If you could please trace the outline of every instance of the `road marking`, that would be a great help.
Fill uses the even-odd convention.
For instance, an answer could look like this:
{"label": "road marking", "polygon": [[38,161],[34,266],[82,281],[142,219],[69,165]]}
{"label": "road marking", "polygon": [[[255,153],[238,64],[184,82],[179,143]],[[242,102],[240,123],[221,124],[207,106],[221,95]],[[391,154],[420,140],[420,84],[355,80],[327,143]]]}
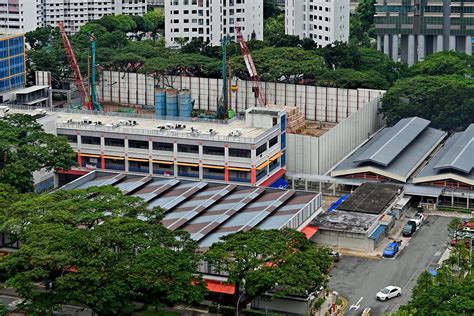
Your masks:
{"label": "road marking", "polygon": [[440,253],[442,252],[438,251],[433,255],[436,257],[440,256],[442,254]]}
{"label": "road marking", "polygon": [[349,310],[353,310],[352,309],[356,310],[360,308],[360,303],[363,299],[363,297],[361,297],[357,302],[357,303],[350,306]]}

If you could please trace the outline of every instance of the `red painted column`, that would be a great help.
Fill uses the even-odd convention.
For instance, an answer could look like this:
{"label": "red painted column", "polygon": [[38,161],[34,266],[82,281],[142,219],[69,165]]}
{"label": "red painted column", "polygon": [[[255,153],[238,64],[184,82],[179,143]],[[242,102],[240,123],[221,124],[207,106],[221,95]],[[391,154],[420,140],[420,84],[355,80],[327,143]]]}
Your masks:
{"label": "red painted column", "polygon": [[82,167],[82,158],[79,150],[77,154],[77,159],[78,167]]}
{"label": "red painted column", "polygon": [[105,159],[103,155],[101,155],[100,162],[101,169],[105,169]]}
{"label": "red painted column", "polygon": [[229,172],[227,164],[224,168],[224,181],[228,182],[229,180]]}
{"label": "red painted column", "polygon": [[253,167],[251,169],[251,183],[254,184],[257,182],[256,179],[256,169],[257,168]]}

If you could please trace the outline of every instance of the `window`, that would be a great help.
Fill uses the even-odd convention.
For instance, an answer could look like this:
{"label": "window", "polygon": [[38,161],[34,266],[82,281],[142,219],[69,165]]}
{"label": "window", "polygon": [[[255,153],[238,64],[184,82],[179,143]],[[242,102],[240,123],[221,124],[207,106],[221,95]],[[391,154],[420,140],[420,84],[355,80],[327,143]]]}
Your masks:
{"label": "window", "polygon": [[68,142],[71,143],[77,143],[77,136],[75,135],[57,134],[59,135],[57,136],[61,136],[67,138]]}
{"label": "window", "polygon": [[134,140],[130,140],[128,141],[129,145],[129,148],[148,149],[149,148],[148,141]]}
{"label": "window", "polygon": [[258,156],[264,152],[266,151],[267,147],[266,143],[260,146],[256,149],[256,155]]}
{"label": "window", "polygon": [[224,156],[224,148],[222,147],[216,147],[204,146],[203,149],[203,153],[207,155],[213,155]]}
{"label": "window", "polygon": [[236,157],[246,158],[250,158],[251,156],[251,151],[246,149],[229,148],[229,156]]}
{"label": "window", "polygon": [[189,153],[199,153],[199,150],[197,145],[190,145],[178,144],[178,152]]}
{"label": "window", "polygon": [[96,145],[100,145],[100,137],[82,136],[81,137],[81,143],[83,144]]}
{"label": "window", "polygon": [[154,142],[153,143],[153,150],[168,151],[173,151],[173,147],[174,147],[172,143]]}
{"label": "window", "polygon": [[276,136],[269,141],[269,146],[270,148],[277,144],[278,142],[278,136]]}
{"label": "window", "polygon": [[124,147],[124,139],[109,138],[105,138],[105,146],[123,147]]}

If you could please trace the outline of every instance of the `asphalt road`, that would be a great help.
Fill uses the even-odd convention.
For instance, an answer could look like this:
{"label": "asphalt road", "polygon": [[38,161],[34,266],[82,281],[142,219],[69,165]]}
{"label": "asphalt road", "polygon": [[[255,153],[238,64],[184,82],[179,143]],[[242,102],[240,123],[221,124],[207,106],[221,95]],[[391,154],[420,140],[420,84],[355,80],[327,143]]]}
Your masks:
{"label": "asphalt road", "polygon": [[[408,245],[403,249],[395,259],[377,259],[343,256],[332,272],[329,286],[332,291],[336,291],[341,295],[348,299],[348,306],[345,315],[360,315],[366,307],[371,307],[371,315],[382,315],[396,311],[400,305],[406,304],[410,299],[412,290],[420,273],[433,263],[437,263],[440,257],[447,247],[448,237],[447,226],[451,218],[444,217],[430,216],[412,238],[408,241]],[[379,290],[388,285],[401,286],[403,295],[386,302],[380,302],[375,299],[375,295]],[[349,310],[352,305],[356,306]]]}

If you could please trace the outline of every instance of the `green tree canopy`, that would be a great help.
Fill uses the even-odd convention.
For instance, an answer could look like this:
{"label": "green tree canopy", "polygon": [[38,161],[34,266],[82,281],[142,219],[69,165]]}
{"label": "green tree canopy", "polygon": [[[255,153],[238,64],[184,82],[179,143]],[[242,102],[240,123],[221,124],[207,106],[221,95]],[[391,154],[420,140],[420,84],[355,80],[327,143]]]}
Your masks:
{"label": "green tree canopy", "polygon": [[366,47],[370,47],[371,43],[371,40],[374,36],[374,27],[375,5],[375,0],[360,0],[354,14],[350,18],[350,43],[359,46]]}
{"label": "green tree canopy", "polygon": [[150,209],[144,201],[138,198],[125,196],[117,189],[112,187],[94,187],[86,190],[62,191],[25,198],[0,211],[0,230],[23,242],[18,251],[0,260],[0,270],[8,275],[7,286],[14,287],[19,295],[30,303],[27,307],[36,312],[48,313],[62,304],[81,304],[87,306],[100,315],[132,315],[137,309],[135,302],[143,302],[147,306],[151,304],[169,305],[200,302],[206,293],[205,286],[200,278],[195,276],[199,258],[196,254],[196,243],[191,240],[188,233],[181,231],[171,232],[160,224],[163,214],[159,208]]}
{"label": "green tree canopy", "polygon": [[176,54],[171,54],[166,58],[157,57],[146,60],[142,71],[146,73],[151,73],[157,75],[179,75],[202,76],[207,76],[218,75],[220,61],[214,58],[207,57],[200,54],[186,54],[174,53]]}
{"label": "green tree canopy", "polygon": [[282,230],[252,230],[229,235],[221,238],[222,242],[213,244],[205,256],[217,271],[224,271],[229,274],[228,282],[234,283],[237,290],[242,284],[245,288],[246,297],[245,302],[269,290],[274,290],[274,296],[282,296],[288,294],[303,294],[307,291],[311,291],[326,284],[327,279],[326,272],[332,263],[328,250],[324,248],[315,248],[302,233],[294,230],[286,229]]}
{"label": "green tree canopy", "polygon": [[359,71],[347,68],[339,68],[341,69],[329,70],[315,78],[315,82],[317,86],[337,87],[351,89],[363,88],[376,89],[388,89],[390,85],[383,75],[378,72],[373,70],[363,71]]}
{"label": "green tree canopy", "polygon": [[267,19],[272,17],[276,15],[280,12],[277,1],[275,0],[264,0],[263,3],[263,9],[264,19]]}
{"label": "green tree canopy", "polygon": [[8,184],[22,192],[32,191],[33,187],[33,180],[32,173],[41,169],[50,170],[58,168],[69,169],[75,162],[75,154],[65,138],[44,132],[40,124],[35,121],[30,115],[12,114],[1,120],[0,121],[0,183]]}
{"label": "green tree canopy", "polygon": [[381,111],[386,118],[389,125],[393,125],[401,119],[406,117],[417,116],[430,120],[433,127],[442,129],[446,131],[462,130],[474,122],[474,81],[457,76],[416,76],[397,81],[394,86],[390,88],[383,98]]}
{"label": "green tree canopy", "polygon": [[[324,61],[322,57],[312,51],[306,51],[301,48],[289,47],[267,47],[253,52],[252,56],[261,79],[264,81],[277,81],[291,83],[297,83],[301,78],[310,77],[323,72],[325,68]],[[229,63],[237,76],[243,79],[249,80],[249,75],[243,57],[239,55],[231,58]]]}
{"label": "green tree canopy", "polygon": [[470,56],[466,54],[452,51],[442,52],[431,54],[423,61],[417,63],[410,68],[411,73],[414,75],[429,75],[433,76],[446,75],[474,75],[474,56]]}

